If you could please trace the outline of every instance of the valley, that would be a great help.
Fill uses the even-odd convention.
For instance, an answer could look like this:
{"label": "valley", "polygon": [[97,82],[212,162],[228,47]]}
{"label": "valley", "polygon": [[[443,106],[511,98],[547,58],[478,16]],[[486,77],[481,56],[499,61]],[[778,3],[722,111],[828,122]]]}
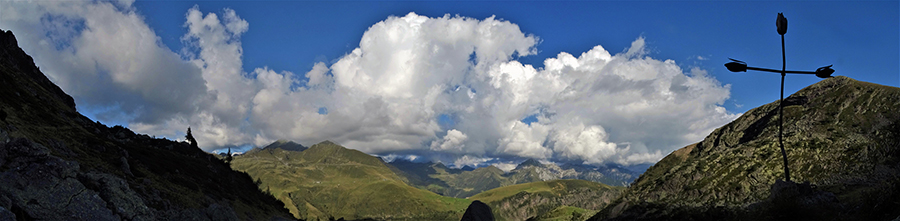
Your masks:
{"label": "valley", "polygon": [[239,171],[247,172],[258,181],[260,189],[270,193],[285,203],[295,217],[307,220],[326,220],[340,218],[351,219],[374,218],[378,219],[411,220],[433,219],[442,220],[459,219],[470,201],[465,199],[446,197],[406,185],[404,178],[396,175],[376,157],[355,150],[347,149],[331,142],[325,141],[302,151],[287,150],[279,148],[267,148],[251,151],[235,159],[232,163],[232,167]]}
{"label": "valley", "polygon": [[529,159],[522,162],[513,170],[506,172],[494,166],[481,167],[470,171],[458,169],[451,169],[441,163],[417,163],[401,160],[396,160],[388,163],[396,173],[408,178],[410,186],[411,185],[447,196],[466,198],[490,189],[517,184],[564,179],[579,179],[616,186],[626,186],[640,174],[624,169],[601,166],[564,164],[560,166],[552,163],[543,164],[533,159]]}
{"label": "valley", "polygon": [[[414,219],[425,217],[446,220],[458,219],[469,203],[476,200],[489,204],[497,220],[630,220],[697,219],[741,220],[745,217],[767,217],[773,219],[812,217],[850,219],[878,219],[895,217],[900,200],[900,170],[897,163],[900,159],[897,106],[900,99],[900,89],[856,81],[845,77],[834,77],[810,86],[786,99],[786,144],[796,183],[779,181],[781,175],[777,146],[773,140],[776,102],[755,108],[733,122],[714,131],[704,140],[675,151],[648,169],[628,187],[603,184],[628,182],[633,173],[621,168],[544,164],[530,158],[507,172],[493,166],[457,169],[438,163],[424,163],[396,160],[391,162],[326,141],[301,151],[267,148],[258,149],[236,158],[233,167],[260,179],[260,187],[290,205],[291,212],[305,219],[339,218]],[[386,215],[396,207],[406,208]],[[399,196],[404,200],[382,200]],[[785,213],[794,209],[799,213]]]}
{"label": "valley", "polygon": [[[459,219],[467,206],[474,200],[480,200],[496,208],[495,213],[500,220],[521,220],[551,212],[558,207],[569,207],[583,213],[600,209],[619,193],[624,188],[583,180],[564,180],[542,181],[536,176],[528,176],[544,165],[532,160],[527,161],[508,174],[493,166],[479,168],[469,171],[448,168],[439,163],[432,164],[404,162],[385,163],[379,158],[326,141],[307,148],[297,145],[290,151],[280,145],[293,142],[280,141],[266,147],[250,151],[233,159],[232,168],[249,174],[256,180],[260,190],[270,193],[283,202],[295,217],[306,220],[353,219],[369,218],[399,220],[450,220]],[[456,187],[459,194],[470,194],[465,197],[440,195],[429,190],[444,191],[446,186]],[[524,206],[535,199],[538,204]],[[517,202],[523,206],[511,206],[510,202]],[[418,176],[410,175],[418,170]],[[414,183],[423,188],[412,187]]]}

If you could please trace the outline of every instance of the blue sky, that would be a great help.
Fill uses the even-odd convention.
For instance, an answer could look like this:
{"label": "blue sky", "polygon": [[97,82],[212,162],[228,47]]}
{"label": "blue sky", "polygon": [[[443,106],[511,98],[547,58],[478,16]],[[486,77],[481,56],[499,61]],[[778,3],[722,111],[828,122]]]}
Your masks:
{"label": "blue sky", "polygon": [[[540,67],[543,60],[560,52],[579,54],[598,44],[614,52],[626,49],[635,38],[643,35],[647,40],[653,57],[674,60],[684,67],[699,67],[710,71],[720,82],[732,85],[732,97],[725,106],[729,111],[740,112],[778,99],[779,78],[776,74],[756,73],[731,74],[722,65],[730,58],[743,60],[751,66],[777,68],[781,65],[780,37],[775,31],[775,15],[781,11],[789,19],[789,30],[785,36],[788,70],[814,70],[819,67],[833,64],[837,74],[860,80],[894,86],[900,85],[900,68],[898,52],[898,5],[896,1],[786,1],[693,2],[565,1],[528,1],[524,2],[502,1],[337,1],[139,1],[134,4],[170,48],[180,48],[184,10],[196,4],[209,13],[232,7],[253,26],[243,37],[245,70],[265,66],[278,70],[290,70],[298,73],[310,69],[315,62],[333,62],[356,47],[363,32],[371,25],[391,15],[402,16],[410,12],[431,17],[438,17],[448,14],[482,19],[493,15],[519,25],[524,32],[533,34],[542,39],[538,47],[539,54],[523,57],[520,61]],[[784,93],[789,94],[821,80],[811,76],[788,76]]]}
{"label": "blue sky", "polygon": [[[732,74],[722,66],[732,57],[753,66],[777,69],[781,64],[780,38],[774,24],[779,11],[790,21],[785,41],[788,70],[811,70],[832,64],[836,75],[892,86],[900,86],[900,19],[898,1],[788,1],[691,2],[562,1],[162,1],[113,2],[0,2],[0,29],[14,30],[22,46],[51,79],[74,97],[82,114],[110,125],[121,124],[139,132],[180,140],[189,125],[204,149],[210,151],[227,146],[258,147],[278,139],[295,140],[307,146],[328,139],[371,154],[398,156],[415,155],[417,159],[438,160],[460,165],[500,163],[533,158],[551,161],[634,164],[655,162],[673,150],[699,140],[749,109],[778,100],[779,75],[757,72]],[[784,91],[788,95],[820,80],[812,76],[788,76]],[[476,32],[449,31],[453,26]]]}

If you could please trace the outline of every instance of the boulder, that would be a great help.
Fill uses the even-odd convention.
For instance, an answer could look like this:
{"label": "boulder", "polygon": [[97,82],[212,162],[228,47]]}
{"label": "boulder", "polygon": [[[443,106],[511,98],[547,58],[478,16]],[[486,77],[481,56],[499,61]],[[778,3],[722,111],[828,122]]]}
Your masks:
{"label": "boulder", "polygon": [[493,221],[494,217],[490,207],[486,204],[480,201],[476,200],[471,203],[466,210],[461,220],[462,221]]}

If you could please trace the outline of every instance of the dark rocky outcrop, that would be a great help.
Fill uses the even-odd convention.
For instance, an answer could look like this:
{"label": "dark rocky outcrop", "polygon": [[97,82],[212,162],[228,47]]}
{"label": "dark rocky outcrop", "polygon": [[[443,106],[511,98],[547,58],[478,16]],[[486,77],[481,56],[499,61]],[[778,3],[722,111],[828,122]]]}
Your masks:
{"label": "dark rocky outcrop", "polygon": [[494,219],[491,209],[488,205],[480,201],[476,200],[471,203],[467,208],[465,212],[462,217],[461,221],[493,221]]}
{"label": "dark rocky outcrop", "polygon": [[593,220],[656,220],[755,219],[779,219],[820,217],[824,219],[853,220],[878,220],[893,219],[900,215],[900,111],[900,88],[857,81],[847,77],[840,76],[823,80],[801,90],[784,100],[784,143],[792,178],[805,184],[778,181],[784,177],[782,158],[778,143],[778,101],[750,110],[734,121],[714,131],[701,142],[675,151],[650,168],[636,180],[617,201],[594,216]]}
{"label": "dark rocky outcrop", "polygon": [[292,217],[281,203],[272,197],[261,192],[247,174],[233,171],[221,160],[188,144],[137,134],[121,126],[109,127],[91,120],[76,112],[74,100],[55,85],[34,65],[32,58],[19,48],[12,32],[0,30],[0,123],[0,220],[245,220],[249,219],[260,220],[287,218]]}

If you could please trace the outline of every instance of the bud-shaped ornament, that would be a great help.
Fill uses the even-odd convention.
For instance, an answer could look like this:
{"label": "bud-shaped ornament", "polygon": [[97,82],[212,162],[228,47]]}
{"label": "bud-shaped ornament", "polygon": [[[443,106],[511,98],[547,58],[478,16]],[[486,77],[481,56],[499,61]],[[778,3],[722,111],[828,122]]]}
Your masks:
{"label": "bud-shaped ornament", "polygon": [[781,35],[782,35],[786,34],[787,30],[787,24],[788,26],[787,20],[783,15],[782,13],[778,13],[777,19],[776,22],[777,32]]}
{"label": "bud-shaped ornament", "polygon": [[725,64],[725,65],[728,70],[732,72],[746,72],[747,70],[747,65],[745,62],[729,58],[729,59],[733,61]]}
{"label": "bud-shaped ornament", "polygon": [[830,78],[831,76],[831,75],[836,71],[831,68],[832,66],[833,65],[829,65],[827,66],[818,68],[816,71],[816,76],[822,78]]}

